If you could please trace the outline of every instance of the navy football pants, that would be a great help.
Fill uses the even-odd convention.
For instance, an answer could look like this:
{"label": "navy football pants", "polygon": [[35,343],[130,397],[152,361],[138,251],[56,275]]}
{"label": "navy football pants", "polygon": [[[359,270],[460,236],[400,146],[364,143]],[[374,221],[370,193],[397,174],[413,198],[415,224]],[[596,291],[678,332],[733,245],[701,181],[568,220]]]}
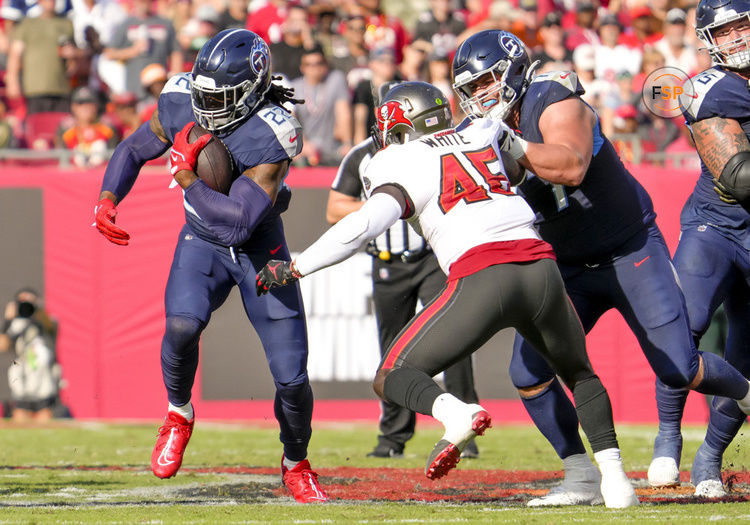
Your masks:
{"label": "navy football pants", "polygon": [[[571,266],[559,264],[567,292],[581,320],[585,333],[589,332],[603,313],[613,308],[620,312],[635,335],[654,372],[664,383],[675,388],[682,388],[688,385],[698,371],[699,357],[689,330],[687,312],[683,296],[677,283],[667,247],[657,227],[653,225],[631,239],[608,263]],[[511,379],[517,388],[534,386],[553,379],[554,373],[542,356],[519,335],[517,335],[510,367]]]}
{"label": "navy football pants", "polygon": [[750,376],[750,294],[750,252],[731,240],[722,235],[713,228],[704,226],[700,228],[689,228],[682,232],[674,260],[686,300],[693,335],[697,340],[706,332],[715,311],[721,303],[724,303],[729,325],[725,359],[736,367],[746,377]]}
{"label": "navy football pants", "polygon": [[197,237],[187,225],[183,227],[178,241],[165,293],[166,328],[161,351],[162,370],[169,401],[177,407],[189,402],[198,362],[198,341],[213,312],[221,306],[234,286],[239,288],[246,313],[261,340],[276,388],[275,413],[280,425],[285,456],[292,460],[304,460],[311,432],[311,422],[313,400],[306,369],[308,353],[307,336],[303,303],[298,285],[274,288],[268,294],[258,297],[255,288],[255,275],[271,258],[290,260],[280,217],[267,218],[260,224],[247,244],[251,249],[233,255],[228,248],[212,244]]}
{"label": "navy football pants", "polygon": [[[728,320],[728,330],[724,358],[746,377],[750,376],[750,252],[733,240],[724,236],[711,226],[702,225],[683,229],[674,260],[685,295],[693,335],[697,341],[706,332],[716,308],[723,302]],[[728,447],[746,417],[736,404],[723,402],[717,396],[712,404],[706,439],[712,449],[722,452]],[[682,395],[673,391],[672,396]]]}

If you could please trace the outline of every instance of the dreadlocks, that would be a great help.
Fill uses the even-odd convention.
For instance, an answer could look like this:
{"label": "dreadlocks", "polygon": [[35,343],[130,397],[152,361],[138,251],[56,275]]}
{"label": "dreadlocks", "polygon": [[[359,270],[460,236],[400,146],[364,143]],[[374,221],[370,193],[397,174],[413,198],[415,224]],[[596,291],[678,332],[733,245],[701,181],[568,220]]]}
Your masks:
{"label": "dreadlocks", "polygon": [[294,94],[294,89],[285,87],[279,84],[273,82],[282,80],[282,76],[271,76],[271,83],[269,88],[265,95],[266,101],[283,107],[283,105],[287,102],[294,104],[303,104],[305,100],[293,98]]}

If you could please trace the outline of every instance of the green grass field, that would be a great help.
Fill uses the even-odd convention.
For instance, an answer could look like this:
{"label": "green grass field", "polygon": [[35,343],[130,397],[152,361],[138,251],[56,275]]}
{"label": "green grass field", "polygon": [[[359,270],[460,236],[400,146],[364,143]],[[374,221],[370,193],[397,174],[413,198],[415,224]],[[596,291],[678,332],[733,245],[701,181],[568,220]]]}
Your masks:
{"label": "green grass field", "polygon": [[[645,477],[656,427],[618,425],[625,465],[643,503],[640,507],[622,510],[593,507],[526,509],[525,500],[550,488],[561,464],[539,433],[529,426],[496,426],[479,440],[481,459],[464,461],[446,479],[433,483],[421,475],[425,459],[441,432],[438,426],[421,425],[402,459],[383,460],[364,457],[375,443],[376,424],[316,423],[309,457],[335,501],[325,505],[298,505],[281,489],[277,467],[281,452],[277,427],[198,422],[181,471],[173,480],[159,480],[150,473],[149,461],[158,423],[133,425],[59,421],[41,428],[18,428],[5,424],[0,425],[0,523],[374,523],[558,523],[562,522],[673,523],[738,522],[750,520],[750,488],[744,475],[750,468],[750,446],[744,428],[725,455],[725,468],[742,473],[727,501],[719,503],[701,502],[692,497],[692,487],[685,481],[681,487],[661,494],[647,487]],[[685,428],[682,473],[689,472],[693,456],[704,435],[704,427]],[[522,482],[529,473],[540,477],[536,481]]]}

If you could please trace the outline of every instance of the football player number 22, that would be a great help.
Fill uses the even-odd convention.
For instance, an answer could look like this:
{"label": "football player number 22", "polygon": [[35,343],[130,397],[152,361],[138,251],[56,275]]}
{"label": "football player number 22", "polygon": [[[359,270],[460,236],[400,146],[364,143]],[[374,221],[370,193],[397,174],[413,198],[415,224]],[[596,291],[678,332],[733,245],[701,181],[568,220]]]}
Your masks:
{"label": "football player number 22", "polygon": [[[442,212],[447,213],[462,200],[467,204],[484,201],[490,199],[487,190],[492,193],[507,195],[513,195],[508,178],[499,168],[495,174],[488,166],[494,164],[500,167],[500,162],[494,150],[490,145],[485,148],[474,151],[458,153],[460,156],[468,160],[476,173],[472,174],[464,166],[455,153],[444,154],[441,158],[441,192],[439,198],[439,205]],[[478,174],[488,188],[484,187],[477,182]]]}

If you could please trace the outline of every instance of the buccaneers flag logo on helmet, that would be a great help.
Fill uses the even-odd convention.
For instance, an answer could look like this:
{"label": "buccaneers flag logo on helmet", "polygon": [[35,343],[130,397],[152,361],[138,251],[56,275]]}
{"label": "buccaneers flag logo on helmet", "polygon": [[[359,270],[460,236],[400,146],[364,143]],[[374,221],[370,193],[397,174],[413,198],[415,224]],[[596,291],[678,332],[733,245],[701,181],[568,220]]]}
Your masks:
{"label": "buccaneers flag logo on helmet", "polygon": [[414,130],[414,125],[412,121],[406,117],[404,108],[401,102],[393,100],[385,103],[378,108],[378,113],[377,117],[379,129],[385,134],[391,129],[398,124],[405,124]]}

